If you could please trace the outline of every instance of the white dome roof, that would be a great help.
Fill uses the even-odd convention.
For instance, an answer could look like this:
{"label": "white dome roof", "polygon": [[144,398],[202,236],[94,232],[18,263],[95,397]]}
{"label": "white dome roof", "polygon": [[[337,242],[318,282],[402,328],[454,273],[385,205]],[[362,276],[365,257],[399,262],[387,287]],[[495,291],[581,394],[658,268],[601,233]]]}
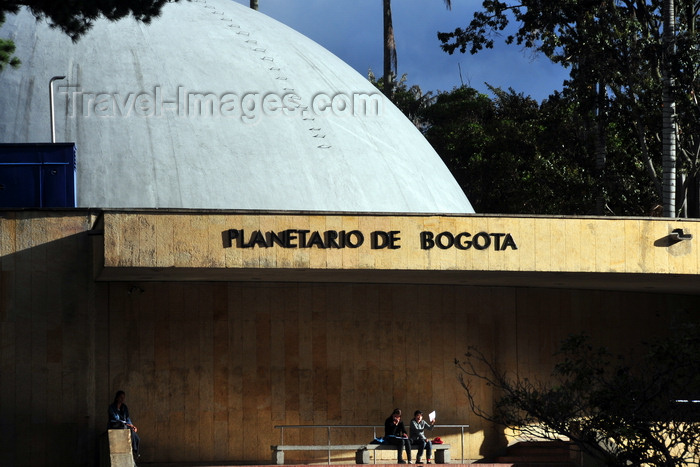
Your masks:
{"label": "white dome roof", "polygon": [[[270,18],[229,0],[208,0],[165,4],[162,15],[146,25],[129,18],[114,23],[99,19],[88,33],[75,44],[64,34],[35,19],[27,10],[8,16],[0,35],[15,41],[22,67],[0,72],[0,143],[50,142],[49,80],[64,74],[65,79],[54,82],[56,141],[77,143],[78,206],[116,208],[192,208],[378,212],[473,213],[468,200],[435,151],[409,121],[362,76],[318,44]],[[367,99],[369,111],[361,101]]]}

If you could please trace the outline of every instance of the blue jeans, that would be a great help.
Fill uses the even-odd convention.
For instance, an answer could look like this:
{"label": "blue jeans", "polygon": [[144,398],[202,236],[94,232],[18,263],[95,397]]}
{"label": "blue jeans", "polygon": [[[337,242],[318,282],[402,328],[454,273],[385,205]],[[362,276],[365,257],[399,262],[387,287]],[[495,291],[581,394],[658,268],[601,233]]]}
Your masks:
{"label": "blue jeans", "polygon": [[403,449],[405,448],[407,454],[407,458],[410,463],[411,461],[411,441],[407,438],[393,436],[389,436],[384,438],[385,442],[389,444],[396,445],[397,447],[398,462],[402,462],[403,458]]}
{"label": "blue jeans", "polygon": [[427,455],[427,460],[430,460],[432,455],[432,444],[430,440],[418,438],[411,439],[412,444],[417,446],[417,462],[420,462],[424,449]]}

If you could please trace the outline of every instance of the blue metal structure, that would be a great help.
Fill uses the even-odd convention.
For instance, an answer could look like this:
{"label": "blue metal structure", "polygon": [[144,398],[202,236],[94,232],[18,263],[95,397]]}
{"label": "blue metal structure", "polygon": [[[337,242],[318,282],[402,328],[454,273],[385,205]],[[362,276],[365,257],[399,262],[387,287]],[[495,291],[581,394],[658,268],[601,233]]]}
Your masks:
{"label": "blue metal structure", "polygon": [[25,144],[0,144],[0,208],[25,208],[76,207],[77,203],[76,194],[76,161],[77,149],[75,143],[29,143]]}

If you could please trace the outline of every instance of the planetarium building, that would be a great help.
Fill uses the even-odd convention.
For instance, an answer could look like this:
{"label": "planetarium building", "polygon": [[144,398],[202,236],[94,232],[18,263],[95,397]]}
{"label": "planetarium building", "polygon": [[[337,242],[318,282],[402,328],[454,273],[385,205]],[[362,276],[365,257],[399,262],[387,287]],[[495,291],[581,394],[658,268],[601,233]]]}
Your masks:
{"label": "planetarium building", "polygon": [[[274,20],[228,0],[166,3],[161,16],[147,25],[128,19],[112,23],[101,20],[77,43],[24,10],[7,18],[0,35],[14,40],[22,66],[0,74],[0,466],[91,466],[99,464],[99,439],[107,429],[107,408],[118,389],[126,391],[131,416],[141,435],[141,462],[153,464],[269,464],[273,445],[355,445],[368,442],[393,409],[437,411],[439,423],[432,434],[450,444],[452,462],[466,463],[503,454],[512,438],[472,414],[453,361],[474,345],[495,359],[502,370],[522,376],[547,378],[560,340],[573,333],[586,332],[597,342],[618,350],[655,335],[671,333],[679,323],[698,322],[700,253],[696,247],[699,222],[675,219],[505,216],[477,214],[441,159],[413,125],[364,78],[319,45]],[[355,463],[355,451],[286,451],[285,463]],[[376,451],[375,462],[393,462],[396,453]],[[486,406],[495,396],[485,384],[478,388]]]}

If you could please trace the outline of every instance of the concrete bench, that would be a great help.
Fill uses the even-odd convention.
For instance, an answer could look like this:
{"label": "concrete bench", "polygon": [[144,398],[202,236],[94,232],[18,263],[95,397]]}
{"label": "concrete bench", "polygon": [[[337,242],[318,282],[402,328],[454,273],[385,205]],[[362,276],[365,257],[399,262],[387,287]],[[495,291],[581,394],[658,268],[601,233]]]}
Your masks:
{"label": "concrete bench", "polygon": [[[397,450],[397,446],[385,444],[363,444],[359,445],[272,445],[272,462],[277,465],[284,465],[284,451],[325,451],[329,453],[329,464],[330,462],[330,451],[355,451],[356,464],[369,464],[370,460],[370,452],[378,450]],[[450,462],[449,444],[433,444],[434,461],[438,464],[445,464]],[[418,446],[412,445],[411,450],[417,450]]]}
{"label": "concrete bench", "polygon": [[[370,451],[383,450],[390,450],[397,451],[397,446],[389,444],[369,444],[357,450],[356,457],[356,464],[368,464],[370,461]],[[450,463],[450,444],[432,444],[433,457],[436,464],[446,464]],[[417,445],[411,444],[411,450],[413,451],[418,449]]]}
{"label": "concrete bench", "polygon": [[329,464],[330,462],[330,451],[354,451],[359,452],[362,448],[366,448],[366,444],[360,445],[271,445],[272,453],[272,462],[275,464],[280,465],[284,464],[284,451],[327,451],[329,454]]}
{"label": "concrete bench", "polygon": [[109,429],[100,436],[100,467],[134,467],[135,465],[132,451],[131,434],[131,430],[127,429]]}

